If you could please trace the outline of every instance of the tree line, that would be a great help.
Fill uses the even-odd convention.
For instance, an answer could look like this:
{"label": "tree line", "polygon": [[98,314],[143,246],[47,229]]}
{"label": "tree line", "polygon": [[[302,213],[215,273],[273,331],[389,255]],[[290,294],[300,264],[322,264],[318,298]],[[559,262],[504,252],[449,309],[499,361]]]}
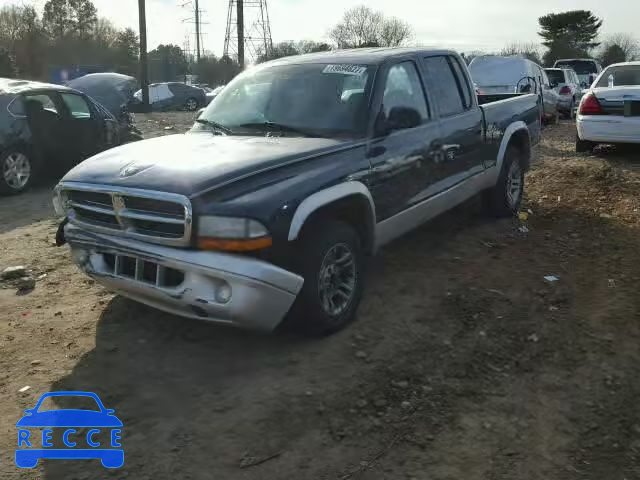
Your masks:
{"label": "tree line", "polygon": [[[138,76],[139,38],[134,29],[118,29],[107,19],[100,17],[91,0],[47,0],[41,17],[33,6],[4,6],[0,8],[0,77],[14,77],[47,80],[54,69],[63,67],[86,66]],[[599,41],[599,31],[604,21],[585,9],[541,16],[538,21],[542,43],[511,42],[495,55],[520,55],[549,67],[557,58],[596,57],[604,65],[640,58],[640,45],[632,35],[620,33]],[[327,32],[331,43],[308,40],[279,42],[255,59],[258,63],[286,56],[329,50],[336,48],[391,47],[406,45],[413,39],[413,29],[408,23],[398,18],[389,16],[363,5],[345,11],[340,21]],[[178,45],[160,45],[149,53],[149,74],[151,82],[179,80],[190,74],[198,75],[199,82],[214,85],[226,83],[241,70],[235,59],[205,54],[198,63]],[[465,54],[466,61],[487,52],[473,51]]]}
{"label": "tree line", "polygon": [[[113,71],[137,77],[139,68],[139,38],[137,32],[129,28],[120,29],[107,19],[98,16],[97,10],[91,0],[48,0],[45,4],[41,17],[33,6],[12,5],[0,7],[0,77],[48,80],[56,69],[82,66],[92,70]],[[198,66],[178,45],[160,45],[148,53],[150,81],[154,82],[184,79],[186,75],[197,73],[202,70],[204,81],[216,84],[226,83],[240,71],[238,63],[229,58],[217,58],[211,55],[205,57]]]}

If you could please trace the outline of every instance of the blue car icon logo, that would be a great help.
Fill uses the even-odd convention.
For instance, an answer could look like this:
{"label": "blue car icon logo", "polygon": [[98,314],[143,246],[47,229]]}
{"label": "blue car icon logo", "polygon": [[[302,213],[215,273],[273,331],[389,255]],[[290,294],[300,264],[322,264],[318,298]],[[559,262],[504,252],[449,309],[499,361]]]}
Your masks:
{"label": "blue car icon logo", "polygon": [[[18,432],[18,447],[15,452],[16,465],[21,468],[34,468],[40,459],[100,459],[105,468],[120,468],[124,462],[124,453],[120,443],[122,422],[114,415],[114,410],[106,409],[95,393],[76,391],[64,391],[62,392],[51,392],[43,394],[34,408],[25,410],[26,415],[17,422]],[[61,408],[61,409],[40,411],[43,401],[50,397],[88,397],[97,403],[98,410]],[[53,433],[59,434],[65,448],[53,448]],[[42,432],[37,432],[32,428],[42,428]]]}

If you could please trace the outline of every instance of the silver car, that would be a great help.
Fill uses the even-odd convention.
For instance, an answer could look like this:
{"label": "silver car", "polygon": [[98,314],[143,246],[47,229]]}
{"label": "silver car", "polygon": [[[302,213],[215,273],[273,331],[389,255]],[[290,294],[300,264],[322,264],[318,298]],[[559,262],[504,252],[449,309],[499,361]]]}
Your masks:
{"label": "silver car", "polygon": [[558,110],[564,114],[568,119],[573,119],[575,115],[575,111],[582,97],[582,89],[580,85],[580,81],[574,70],[565,68],[547,68],[545,71],[552,87],[559,94]]}

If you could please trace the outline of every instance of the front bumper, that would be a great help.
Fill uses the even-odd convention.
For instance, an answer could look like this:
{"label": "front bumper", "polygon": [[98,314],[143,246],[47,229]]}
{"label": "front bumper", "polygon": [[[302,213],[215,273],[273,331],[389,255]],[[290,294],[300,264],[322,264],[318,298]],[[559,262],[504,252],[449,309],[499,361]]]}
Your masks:
{"label": "front bumper", "polygon": [[[109,289],[147,305],[178,315],[259,330],[271,331],[279,324],[291,307],[303,283],[302,277],[261,260],[243,256],[216,252],[189,250],[155,245],[130,239],[89,232],[68,223],[64,228],[65,236],[71,248],[74,261],[84,272]],[[136,266],[128,270],[114,267],[114,259],[124,259]],[[172,273],[173,282],[165,285],[160,279],[165,276],[159,274],[160,270]],[[152,271],[158,266],[156,278]]]}
{"label": "front bumper", "polygon": [[593,116],[583,115],[579,115],[576,122],[578,135],[581,140],[604,143],[640,143],[640,117],[628,117],[609,115]]}

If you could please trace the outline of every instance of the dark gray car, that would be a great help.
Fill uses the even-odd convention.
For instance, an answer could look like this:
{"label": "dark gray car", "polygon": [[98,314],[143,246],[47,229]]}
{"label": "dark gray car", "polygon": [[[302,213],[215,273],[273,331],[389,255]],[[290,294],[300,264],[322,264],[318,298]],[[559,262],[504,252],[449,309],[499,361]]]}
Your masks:
{"label": "dark gray car", "polygon": [[[153,111],[176,110],[182,110],[195,111],[207,104],[205,91],[201,88],[177,82],[168,82],[164,83],[156,83],[149,85],[149,102]],[[142,94],[140,89],[134,95],[138,102],[142,102]]]}

